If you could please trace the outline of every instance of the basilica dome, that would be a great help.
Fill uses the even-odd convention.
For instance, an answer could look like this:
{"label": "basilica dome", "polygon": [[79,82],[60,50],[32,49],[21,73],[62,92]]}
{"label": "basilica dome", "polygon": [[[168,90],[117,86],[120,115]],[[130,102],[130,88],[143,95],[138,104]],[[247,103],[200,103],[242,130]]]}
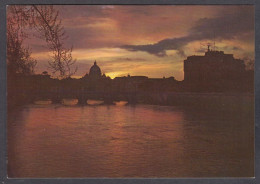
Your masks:
{"label": "basilica dome", "polygon": [[94,64],[90,69],[89,73],[89,77],[96,78],[100,78],[101,76],[101,70],[99,66],[97,64],[95,60]]}

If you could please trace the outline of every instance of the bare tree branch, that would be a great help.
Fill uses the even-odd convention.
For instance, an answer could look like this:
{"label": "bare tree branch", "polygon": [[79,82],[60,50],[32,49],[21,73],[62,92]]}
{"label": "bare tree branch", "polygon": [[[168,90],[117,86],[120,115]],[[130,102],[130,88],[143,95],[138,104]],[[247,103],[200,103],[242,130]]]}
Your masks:
{"label": "bare tree branch", "polygon": [[57,72],[59,72],[59,77],[61,78],[65,78],[69,77],[75,73],[77,69],[73,71],[71,71],[71,66],[77,61],[72,58],[72,47],[69,49],[65,48],[64,40],[68,39],[67,38],[63,27],[61,23],[61,20],[58,20],[59,12],[54,9],[53,6],[46,7],[33,5],[33,7],[39,15],[35,17],[35,22],[36,28],[40,33],[45,40],[47,44],[49,49],[51,50],[53,55],[51,61],[49,61],[49,65],[52,70],[54,75]]}
{"label": "bare tree branch", "polygon": [[[49,67],[52,71],[54,76],[57,72],[59,78],[66,78],[76,73],[77,69],[72,70],[72,66],[75,64],[76,60],[72,56],[72,48],[65,48],[65,42],[67,38],[68,38],[65,33],[64,28],[62,25],[61,19],[59,19],[59,12],[55,10],[53,6],[39,6],[35,5],[29,6],[20,6],[12,5],[8,10],[8,23],[7,27],[8,43],[8,62],[12,70],[16,70],[17,73],[21,72],[25,72],[25,66],[30,67],[26,70],[32,71],[28,73],[32,73],[36,63],[36,61],[31,58],[29,48],[23,48],[23,42],[28,36],[24,28],[27,27],[33,28],[39,33],[39,37],[45,41],[49,50],[50,50],[52,54],[50,62],[48,60]],[[24,68],[23,70],[20,68]]]}

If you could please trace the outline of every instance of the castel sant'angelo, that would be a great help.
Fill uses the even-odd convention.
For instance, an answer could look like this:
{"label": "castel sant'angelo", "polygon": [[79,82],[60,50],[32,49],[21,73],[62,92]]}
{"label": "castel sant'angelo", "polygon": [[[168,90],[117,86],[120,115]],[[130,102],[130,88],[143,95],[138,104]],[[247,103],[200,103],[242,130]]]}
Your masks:
{"label": "castel sant'angelo", "polygon": [[209,50],[211,49],[208,45],[208,49],[204,56],[190,56],[185,60],[184,61],[184,80],[187,81],[213,82],[215,81],[224,80],[233,80],[242,79],[246,73],[244,61],[240,59],[235,59],[232,54],[226,54],[222,51]]}

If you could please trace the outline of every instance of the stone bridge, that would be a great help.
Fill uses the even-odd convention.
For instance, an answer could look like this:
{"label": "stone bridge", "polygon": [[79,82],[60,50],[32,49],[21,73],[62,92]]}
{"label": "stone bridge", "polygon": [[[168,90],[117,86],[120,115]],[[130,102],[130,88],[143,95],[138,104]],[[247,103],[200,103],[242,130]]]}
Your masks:
{"label": "stone bridge", "polygon": [[168,101],[169,103],[169,98],[173,95],[172,93],[160,92],[146,92],[130,91],[126,92],[124,91],[98,90],[94,91],[92,90],[88,90],[84,88],[78,89],[72,89],[60,88],[56,87],[54,88],[44,89],[40,89],[34,90],[30,92],[30,101],[41,100],[51,100],[53,104],[54,103],[61,103],[63,99],[77,99],[79,104],[83,105],[87,104],[87,100],[100,100],[104,101],[105,104],[113,104],[113,102],[118,101],[127,101],[129,105],[130,104],[142,103],[159,104],[163,104],[167,105]]}

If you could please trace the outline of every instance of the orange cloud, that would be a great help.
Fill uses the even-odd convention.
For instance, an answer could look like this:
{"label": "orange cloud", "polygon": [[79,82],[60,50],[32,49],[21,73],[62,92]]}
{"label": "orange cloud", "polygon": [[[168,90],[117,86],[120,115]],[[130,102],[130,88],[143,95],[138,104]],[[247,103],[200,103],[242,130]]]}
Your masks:
{"label": "orange cloud", "polygon": [[[231,17],[235,18],[243,12],[241,21],[248,23],[253,20],[253,10],[252,6],[204,6],[182,5],[174,6],[154,5],[122,6],[116,5],[112,6],[90,5],[57,5],[55,6],[60,12],[60,16],[66,32],[69,37],[65,44],[67,47],[73,45],[73,57],[77,59],[79,67],[78,71],[75,75],[79,77],[86,74],[95,59],[97,61],[103,72],[112,77],[120,76],[128,74],[133,75],[145,75],[151,77],[168,77],[173,76],[179,80],[183,80],[183,61],[186,56],[196,54],[203,54],[202,49],[200,43],[211,42],[213,41],[212,27],[216,27],[219,31],[227,32],[228,30],[239,31],[232,39],[228,39],[228,35],[224,38],[220,39],[216,39],[216,46],[228,53],[232,53],[237,57],[242,58],[248,56],[254,58],[254,29],[250,27],[242,25],[240,30],[240,21],[232,23]],[[25,41],[32,48],[33,56],[38,60],[37,73],[46,70],[46,66],[51,54],[45,49],[43,49],[44,41],[35,38]],[[122,49],[122,45],[138,46],[143,45],[142,49],[135,47],[134,51]],[[226,22],[219,17],[224,17]],[[234,30],[230,28],[237,26]],[[204,34],[198,36],[199,32]],[[177,40],[178,44],[174,45]],[[161,55],[157,54],[158,50]]]}

